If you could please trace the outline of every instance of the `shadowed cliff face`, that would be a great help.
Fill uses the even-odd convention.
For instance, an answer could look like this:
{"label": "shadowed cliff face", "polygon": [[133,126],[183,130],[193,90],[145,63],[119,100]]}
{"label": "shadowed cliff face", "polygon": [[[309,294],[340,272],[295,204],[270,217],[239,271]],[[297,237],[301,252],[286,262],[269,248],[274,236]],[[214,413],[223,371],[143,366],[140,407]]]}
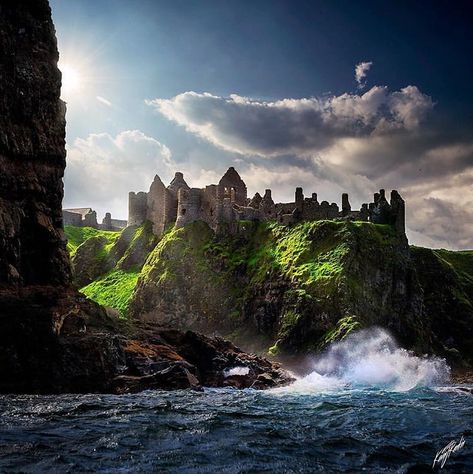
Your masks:
{"label": "shadowed cliff face", "polygon": [[423,352],[429,348],[428,330],[422,316],[422,290],[417,281],[407,245],[391,226],[357,222],[314,221],[288,227],[273,223],[243,223],[237,236],[218,237],[201,221],[177,230],[170,230],[151,253],[143,268],[130,304],[130,317],[211,333],[216,330],[245,347],[277,353],[296,354],[318,351],[331,342],[344,337],[352,330],[377,325],[390,329],[403,345]]}
{"label": "shadowed cliff face", "polygon": [[60,99],[61,74],[57,67],[58,54],[50,9],[47,0],[3,0],[0,6],[0,219],[0,288],[55,284],[66,285],[70,280],[70,268],[62,226],[61,204],[63,195],[62,179],[65,165],[65,105]]}
{"label": "shadowed cliff face", "polygon": [[[343,339],[354,330],[376,326],[388,329],[401,345],[420,354],[431,353],[445,357],[455,368],[468,368],[473,359],[473,251],[450,251],[409,247],[404,239],[390,226],[363,222],[317,221],[285,226],[275,223],[240,222],[238,234],[217,235],[201,220],[180,228],[169,228],[158,242],[151,238],[151,223],[126,229],[107,253],[97,250],[95,237],[84,238],[78,247],[72,249],[75,279],[87,276],[86,270],[95,266],[101,272],[100,276],[80,290],[92,299],[121,311],[123,316],[155,325],[194,330],[208,334],[219,333],[245,348],[286,357],[293,357],[322,350],[332,343]],[[93,229],[67,228],[70,241],[78,243],[76,235],[90,235]],[[110,273],[108,263],[115,263],[120,256],[117,266]]]}

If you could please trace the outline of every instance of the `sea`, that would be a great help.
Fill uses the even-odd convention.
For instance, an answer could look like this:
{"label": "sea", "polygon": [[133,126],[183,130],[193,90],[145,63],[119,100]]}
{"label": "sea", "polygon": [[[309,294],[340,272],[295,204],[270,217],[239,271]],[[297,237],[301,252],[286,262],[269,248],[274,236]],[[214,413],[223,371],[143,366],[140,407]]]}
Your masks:
{"label": "sea", "polygon": [[452,384],[449,379],[449,368],[442,359],[415,356],[399,348],[389,334],[381,329],[357,334],[331,346],[327,352],[312,361],[312,369],[288,386],[264,391],[206,388],[202,391],[148,391],[131,395],[0,395],[0,473],[330,473],[425,473],[430,472],[473,473],[473,396],[468,385]]}

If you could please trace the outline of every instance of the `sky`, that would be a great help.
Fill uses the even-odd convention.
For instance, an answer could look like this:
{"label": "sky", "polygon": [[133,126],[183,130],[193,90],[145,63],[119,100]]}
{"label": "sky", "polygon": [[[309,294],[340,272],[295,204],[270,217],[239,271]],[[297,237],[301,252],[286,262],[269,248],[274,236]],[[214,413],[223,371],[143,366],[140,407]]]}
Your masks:
{"label": "sky", "polygon": [[295,186],[302,186],[307,196],[316,191],[321,199],[340,203],[342,192],[348,192],[353,209],[370,200],[379,188],[398,189],[406,201],[408,236],[411,244],[458,249],[473,248],[473,51],[472,12],[461,2],[433,1],[380,1],[214,0],[51,0],[63,75],[63,97],[67,104],[67,160],[64,207],[95,207],[100,217],[109,210],[114,218],[127,218],[128,191],[147,191],[156,173],[166,182],[178,171],[183,171],[188,184],[195,188],[217,182],[229,166],[234,166],[246,182],[250,195],[271,187],[276,202],[293,200]]}

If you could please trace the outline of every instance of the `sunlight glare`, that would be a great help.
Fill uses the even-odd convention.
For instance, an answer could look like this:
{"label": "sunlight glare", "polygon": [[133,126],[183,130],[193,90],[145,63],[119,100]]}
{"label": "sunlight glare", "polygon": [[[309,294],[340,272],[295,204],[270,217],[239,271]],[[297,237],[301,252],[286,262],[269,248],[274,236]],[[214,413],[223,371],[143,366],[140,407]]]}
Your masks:
{"label": "sunlight glare", "polygon": [[82,85],[81,76],[80,72],[75,67],[65,64],[58,66],[62,72],[62,82],[61,97],[66,99],[70,98],[80,90]]}

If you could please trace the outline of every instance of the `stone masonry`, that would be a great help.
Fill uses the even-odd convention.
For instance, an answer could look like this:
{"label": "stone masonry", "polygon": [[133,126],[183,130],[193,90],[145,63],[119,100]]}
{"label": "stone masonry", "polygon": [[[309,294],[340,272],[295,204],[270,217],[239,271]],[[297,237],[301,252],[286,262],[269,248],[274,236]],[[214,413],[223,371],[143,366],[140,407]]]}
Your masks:
{"label": "stone masonry", "polygon": [[71,209],[62,209],[63,221],[63,225],[71,225],[79,227],[92,227],[97,229],[117,231],[127,227],[127,221],[125,220],[113,219],[109,212],[106,213],[101,224],[98,223],[97,218],[97,213],[91,208],[71,208]]}
{"label": "stone masonry", "polygon": [[128,225],[139,225],[149,219],[153,224],[154,233],[158,236],[162,235],[167,226],[174,225],[179,228],[191,222],[199,220],[205,221],[216,233],[235,233],[238,229],[238,223],[242,221],[267,221],[272,220],[288,225],[303,221],[341,219],[363,221],[392,225],[400,235],[405,235],[405,202],[396,190],[392,190],[389,203],[383,189],[374,194],[373,203],[362,205],[360,210],[351,210],[348,194],[343,194],[341,211],[337,204],[325,201],[319,202],[317,194],[313,192],[310,197],[305,197],[302,188],[296,188],[294,202],[286,203],[274,203],[270,189],[266,190],[262,197],[258,192],[250,200],[247,195],[247,187],[235,169],[231,166],[217,184],[208,185],[204,188],[190,188],[181,173],[177,172],[167,188],[157,174],[148,192],[129,192],[129,214]]}

